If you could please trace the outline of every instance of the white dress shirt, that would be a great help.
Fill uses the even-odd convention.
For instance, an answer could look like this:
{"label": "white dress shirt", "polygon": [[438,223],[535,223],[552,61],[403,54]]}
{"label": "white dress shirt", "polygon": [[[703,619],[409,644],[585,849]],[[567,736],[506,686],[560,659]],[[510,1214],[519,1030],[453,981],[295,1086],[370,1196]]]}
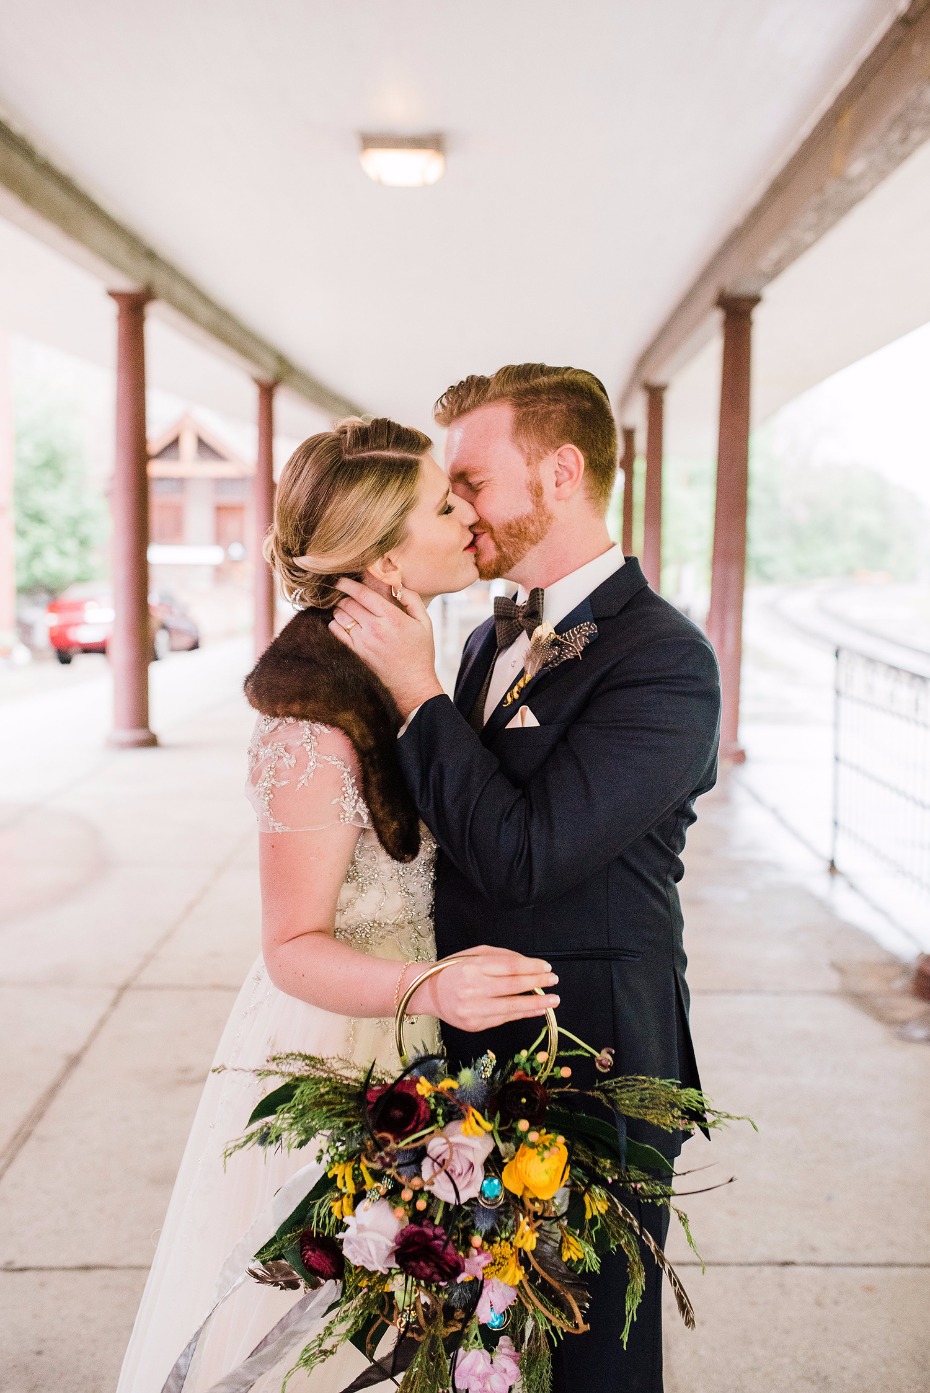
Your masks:
{"label": "white dress shirt", "polygon": [[[556,626],[625,563],[620,545],[614,545],[609,550],[545,588],[543,618],[545,623]],[[522,629],[515,641],[496,656],[484,710],[485,723],[523,669],[526,654],[530,645],[530,636]],[[525,603],[530,593],[525,587],[519,586],[516,598],[518,603]]]}

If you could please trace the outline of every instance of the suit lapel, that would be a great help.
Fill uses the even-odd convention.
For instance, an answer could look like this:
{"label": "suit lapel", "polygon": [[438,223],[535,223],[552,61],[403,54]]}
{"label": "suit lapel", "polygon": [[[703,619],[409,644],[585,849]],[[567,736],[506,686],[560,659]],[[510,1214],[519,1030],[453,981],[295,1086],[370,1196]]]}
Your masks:
{"label": "suit lapel", "polygon": [[493,620],[489,620],[487,630],[474,644],[470,656],[460,672],[455,691],[454,702],[458,710],[468,719],[471,713],[491,664],[497,651],[495,629]]}

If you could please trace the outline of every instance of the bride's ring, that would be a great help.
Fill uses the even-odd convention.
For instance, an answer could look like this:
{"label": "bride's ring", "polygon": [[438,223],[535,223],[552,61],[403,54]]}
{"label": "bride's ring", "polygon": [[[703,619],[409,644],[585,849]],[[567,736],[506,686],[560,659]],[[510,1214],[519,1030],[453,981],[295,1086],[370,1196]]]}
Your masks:
{"label": "bride's ring", "polygon": [[342,626],[346,633],[350,633],[353,627],[359,626],[359,621],[353,620],[355,619],[350,619],[348,623]]}

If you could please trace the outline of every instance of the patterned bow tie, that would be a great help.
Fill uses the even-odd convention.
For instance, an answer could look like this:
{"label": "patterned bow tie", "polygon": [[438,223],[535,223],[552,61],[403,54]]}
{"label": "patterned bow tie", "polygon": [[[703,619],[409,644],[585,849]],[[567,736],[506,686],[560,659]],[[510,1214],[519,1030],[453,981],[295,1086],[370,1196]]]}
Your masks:
{"label": "patterned bow tie", "polygon": [[507,597],[497,597],[494,601],[494,616],[498,651],[508,648],[517,638],[522,630],[531,637],[536,628],[542,623],[543,617],[544,589],[535,587],[530,593],[526,602],[522,605]]}

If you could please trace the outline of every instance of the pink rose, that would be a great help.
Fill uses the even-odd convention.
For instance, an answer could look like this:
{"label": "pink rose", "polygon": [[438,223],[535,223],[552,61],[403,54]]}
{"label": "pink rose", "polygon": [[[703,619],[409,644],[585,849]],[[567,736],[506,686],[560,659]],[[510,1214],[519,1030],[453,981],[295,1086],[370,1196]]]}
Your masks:
{"label": "pink rose", "polygon": [[517,1288],[504,1283],[497,1279],[491,1278],[484,1281],[482,1290],[476,1310],[476,1315],[479,1322],[485,1324],[489,1322],[493,1313],[501,1313],[509,1307],[517,1298]]}
{"label": "pink rose", "polygon": [[424,1180],[438,1198],[449,1203],[460,1203],[477,1196],[484,1178],[484,1162],[494,1146],[493,1138],[485,1133],[475,1136],[463,1134],[461,1121],[450,1123],[427,1143],[427,1155],[421,1166],[421,1172]]}
{"label": "pink rose", "polygon": [[519,1354],[514,1347],[511,1338],[505,1335],[499,1342],[493,1360],[493,1366],[495,1374],[502,1374],[509,1380],[507,1387],[513,1386],[519,1378]]}
{"label": "pink rose", "polygon": [[392,1207],[385,1199],[374,1201],[364,1200],[352,1215],[346,1219],[342,1242],[343,1255],[348,1262],[375,1272],[387,1273],[393,1268],[397,1237],[406,1222],[395,1217]]}
{"label": "pink rose", "polygon": [[455,1370],[455,1387],[465,1393],[507,1393],[519,1379],[518,1356],[508,1336],[501,1339],[494,1357],[482,1348],[473,1349],[457,1359]]}

